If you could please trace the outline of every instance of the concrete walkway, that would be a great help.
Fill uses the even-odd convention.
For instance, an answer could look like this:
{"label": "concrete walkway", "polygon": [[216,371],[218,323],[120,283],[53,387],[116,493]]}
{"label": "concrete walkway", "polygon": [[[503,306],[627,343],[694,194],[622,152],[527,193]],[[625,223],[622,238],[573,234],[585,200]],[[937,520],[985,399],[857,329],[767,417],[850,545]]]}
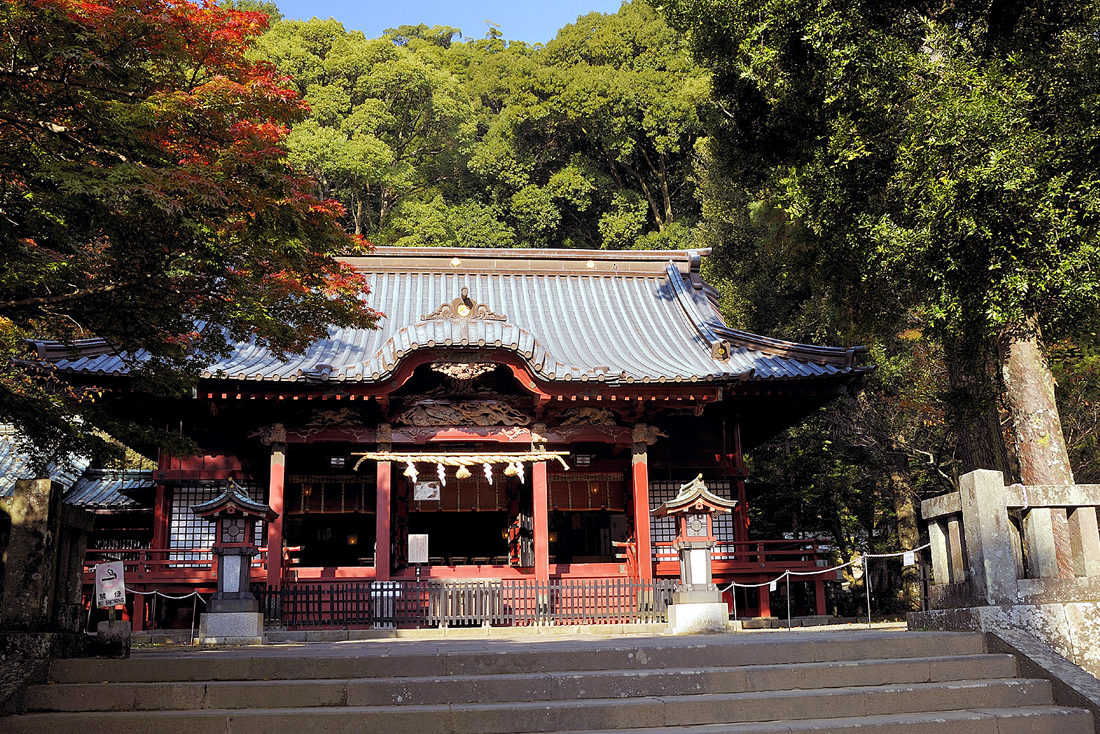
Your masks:
{"label": "concrete walkway", "polygon": [[[378,630],[323,630],[269,631],[265,633],[265,644],[261,647],[328,643],[442,640],[531,640],[574,639],[583,640],[648,637],[669,637],[666,624],[657,624],[463,628]],[[810,627],[786,627],[738,630],[731,626],[730,635],[831,633],[842,632],[874,632],[907,630],[905,622],[878,622],[868,626],[866,622],[822,625]],[[191,630],[160,630],[153,632],[134,632],[133,654],[190,648]],[[203,649],[260,649],[261,646],[240,647],[220,645],[194,646]]]}
{"label": "concrete walkway", "polygon": [[478,632],[480,636],[442,637],[439,630],[401,630],[403,636],[316,642],[293,642],[248,646],[211,645],[207,646],[167,645],[142,645],[133,647],[131,659],[162,658],[197,658],[220,659],[330,657],[389,657],[457,654],[475,652],[496,652],[554,650],[573,650],[579,653],[623,647],[640,648],[680,648],[776,644],[776,637],[792,637],[802,642],[850,640],[854,644],[873,639],[903,639],[913,634],[906,631],[904,623],[878,623],[868,629],[866,625],[831,625],[827,627],[759,630],[712,635],[692,635],[676,636],[640,630],[629,634],[611,630],[597,631],[593,628],[549,628],[563,631],[556,633],[520,631],[515,628],[489,628],[494,634],[486,635],[483,629],[463,631]]}

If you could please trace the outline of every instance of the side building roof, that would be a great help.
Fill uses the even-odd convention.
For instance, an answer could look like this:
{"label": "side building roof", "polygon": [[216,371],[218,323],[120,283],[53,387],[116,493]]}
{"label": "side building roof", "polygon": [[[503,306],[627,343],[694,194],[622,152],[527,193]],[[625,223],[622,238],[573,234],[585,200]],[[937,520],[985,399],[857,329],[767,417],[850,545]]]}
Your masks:
{"label": "side building roof", "polygon": [[[62,486],[64,503],[91,509],[128,510],[139,509],[144,506],[127,496],[124,492],[139,489],[145,489],[155,486],[151,470],[122,471],[90,469],[88,460],[80,457],[72,457],[70,464],[50,464],[46,470],[51,479]],[[20,450],[15,435],[9,431],[0,430],[0,497],[6,497],[12,494],[16,480],[36,478],[39,474],[33,467],[27,455]]]}
{"label": "side building roof", "polygon": [[[548,382],[580,380],[622,385],[635,383],[765,381],[849,375],[869,369],[855,364],[856,349],[803,345],[741,332],[727,327],[717,308],[717,292],[700,278],[701,251],[488,250],[468,248],[378,248],[371,256],[345,259],[368,278],[370,306],[384,314],[376,330],[336,329],[302,354],[280,358],[259,344],[240,344],[231,355],[212,364],[202,377],[213,380],[384,382],[395,374],[403,360],[422,350],[489,348],[521,356],[534,376]],[[38,341],[39,356],[66,372],[93,375],[126,375],[129,361],[94,339],[76,346],[79,356],[73,359],[72,346]]]}

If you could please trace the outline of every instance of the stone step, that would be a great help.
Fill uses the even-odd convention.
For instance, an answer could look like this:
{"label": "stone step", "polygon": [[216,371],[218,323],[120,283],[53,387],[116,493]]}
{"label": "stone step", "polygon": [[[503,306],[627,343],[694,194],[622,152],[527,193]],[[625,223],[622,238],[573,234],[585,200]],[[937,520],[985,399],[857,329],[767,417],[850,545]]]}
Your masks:
{"label": "stone step", "polygon": [[483,643],[482,649],[424,653],[393,652],[400,641],[337,656],[329,654],[260,656],[219,655],[217,651],[205,653],[182,653],[175,656],[138,654],[127,660],[72,659],[55,661],[51,666],[51,680],[57,683],[114,682],[351,679],[400,676],[411,677],[521,673],[535,670],[572,671],[611,670],[639,670],[746,665],[790,665],[799,663],[931,657],[946,653],[955,655],[982,654],[985,646],[980,633],[877,633],[873,636],[836,632],[813,636],[784,637],[782,633],[765,633],[750,640],[724,635],[689,638],[653,638],[575,642],[564,648],[548,643],[525,643],[520,649],[513,643]]}
{"label": "stone step", "polygon": [[106,711],[196,709],[279,708],[318,706],[376,706],[421,704],[566,700],[749,692],[1010,678],[1016,675],[1015,659],[1009,655],[965,655],[855,662],[838,662],[699,668],[673,668],[639,671],[584,671],[338,680],[305,680],[280,682],[246,681],[143,683],[91,683],[33,686],[28,689],[24,705],[28,711]]}
{"label": "stone step", "polygon": [[[84,734],[130,730],[156,734],[184,734],[209,732],[287,734],[305,731],[335,734],[342,732],[382,731],[392,734],[518,734],[538,732],[593,731],[785,721],[836,720],[949,711],[983,711],[1051,706],[1050,684],[1045,680],[1009,679],[823,689],[637,698],[390,706],[341,706],[317,708],[55,713],[27,714],[4,719],[7,734],[70,734],[74,729]],[[1059,734],[1070,734],[1064,720]]]}
{"label": "stone step", "polygon": [[861,734],[1093,734],[1093,720],[1089,711],[1055,706],[1036,706],[1020,708],[897,714],[851,718],[817,719],[739,724],[722,724],[698,726],[558,732],[553,734],[798,734],[802,732],[823,732]]}

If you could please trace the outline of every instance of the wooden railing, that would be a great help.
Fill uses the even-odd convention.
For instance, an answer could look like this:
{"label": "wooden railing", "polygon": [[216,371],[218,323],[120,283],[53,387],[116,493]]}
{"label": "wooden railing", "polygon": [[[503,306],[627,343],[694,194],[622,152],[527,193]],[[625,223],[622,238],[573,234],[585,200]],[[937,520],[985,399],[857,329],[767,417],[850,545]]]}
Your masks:
{"label": "wooden railing", "polygon": [[[820,539],[812,538],[801,540],[763,540],[741,541],[719,541],[714,548],[712,558],[714,563],[737,571],[742,567],[749,569],[789,568],[793,569],[818,567],[823,559],[822,543]],[[657,563],[678,563],[678,557],[670,542],[656,542],[654,546],[654,555]]]}
{"label": "wooden railing", "polygon": [[289,629],[373,627],[378,628],[411,627],[568,625],[653,622],[666,622],[667,610],[676,582],[669,580],[645,581],[623,578],[537,581],[533,580],[446,580],[341,582],[314,585],[300,584],[278,588],[254,586],[268,625]]}
{"label": "wooden railing", "polygon": [[[213,568],[213,556],[210,549],[92,549],[86,550],[84,564],[84,583],[94,583],[94,567],[100,563],[115,561],[123,561],[127,585],[139,585],[213,583],[215,579]],[[266,581],[266,568],[267,548],[260,548],[260,554],[252,559],[252,576],[255,581]]]}

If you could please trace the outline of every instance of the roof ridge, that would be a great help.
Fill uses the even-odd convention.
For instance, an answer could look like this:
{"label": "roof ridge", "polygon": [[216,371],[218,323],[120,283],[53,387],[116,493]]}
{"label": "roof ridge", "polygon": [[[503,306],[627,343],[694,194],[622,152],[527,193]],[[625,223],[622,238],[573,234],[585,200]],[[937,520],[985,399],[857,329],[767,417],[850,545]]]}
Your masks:
{"label": "roof ridge", "polygon": [[[559,248],[487,248],[465,247],[417,247],[375,246],[370,254],[365,256],[406,258],[411,256],[439,258],[452,258],[456,256],[483,259],[497,259],[501,258],[518,259],[591,260],[651,260],[664,261],[670,259],[687,260],[694,256],[700,257],[711,255],[711,248],[679,250],[614,250]],[[340,259],[356,259],[357,256]]]}

